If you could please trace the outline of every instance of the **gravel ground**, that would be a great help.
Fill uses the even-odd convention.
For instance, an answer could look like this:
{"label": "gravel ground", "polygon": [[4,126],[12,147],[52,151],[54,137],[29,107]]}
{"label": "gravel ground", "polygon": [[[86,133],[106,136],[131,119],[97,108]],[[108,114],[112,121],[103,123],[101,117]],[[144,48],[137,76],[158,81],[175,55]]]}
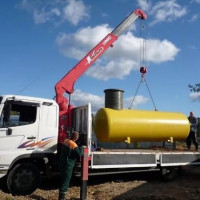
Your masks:
{"label": "gravel ground", "polygon": [[[200,200],[200,167],[184,167],[180,175],[177,176],[175,180],[169,182],[165,182],[161,180],[159,172],[137,173],[118,175],[113,175],[90,177],[89,178],[87,193],[87,199],[90,200]],[[36,190],[33,194],[25,196],[13,196],[6,191],[3,181],[0,182],[0,200],[57,200],[58,196],[58,177],[55,177],[51,179],[42,179],[42,181],[39,189]],[[67,199],[74,200],[80,199],[80,181],[77,179],[73,179],[69,190],[67,194]]]}

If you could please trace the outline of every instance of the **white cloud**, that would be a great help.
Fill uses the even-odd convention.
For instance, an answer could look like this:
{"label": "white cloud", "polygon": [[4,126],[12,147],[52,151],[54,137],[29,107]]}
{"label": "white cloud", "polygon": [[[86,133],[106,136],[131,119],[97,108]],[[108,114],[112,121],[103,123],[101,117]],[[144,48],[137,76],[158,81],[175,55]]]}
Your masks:
{"label": "white cloud", "polygon": [[[105,103],[104,96],[100,96],[89,93],[86,93],[82,91],[79,89],[77,89],[72,95],[72,103],[74,106],[78,106],[85,105],[89,103],[91,103],[92,107],[92,112],[94,113],[98,110],[103,107],[105,107]],[[139,95],[137,96],[136,96],[134,101],[133,106],[132,108],[136,108],[139,104],[145,104],[148,100],[149,99],[143,96]],[[124,106],[122,107],[126,108],[129,108],[133,99],[133,97],[123,98]]]}
{"label": "white cloud", "polygon": [[193,0],[193,2],[200,3],[200,0]]}
{"label": "white cloud", "polygon": [[196,14],[194,14],[189,21],[189,22],[193,22],[198,20],[199,16]]}
{"label": "white cloud", "polygon": [[88,93],[85,93],[78,89],[76,90],[75,91],[72,96],[72,104],[76,106],[87,105],[85,104],[91,103],[92,107],[92,112],[96,112],[99,109],[103,107],[104,107],[104,97],[102,96],[100,96]]}
{"label": "white cloud", "polygon": [[44,0],[43,1],[37,0],[22,0],[21,3],[21,8],[26,10],[33,15],[34,22],[37,24],[42,24],[48,22],[53,22],[57,24],[60,23],[67,21],[76,26],[79,22],[88,20],[90,16],[90,14],[89,16],[90,8],[84,4],[85,3],[81,0],[58,0],[54,1]]}
{"label": "white cloud", "polygon": [[88,9],[84,4],[83,1],[77,0],[69,0],[68,3],[69,1],[68,5],[65,6],[63,10],[64,12],[64,19],[68,20],[70,22],[74,25],[76,25],[81,21],[84,19],[85,20],[89,18]]}
{"label": "white cloud", "polygon": [[145,97],[141,95],[139,95],[135,97],[134,101],[133,102],[133,97],[129,97],[124,99],[124,108],[131,108],[129,107],[133,108],[136,108],[138,105],[147,103],[148,102],[148,98]]}
{"label": "white cloud", "polygon": [[138,0],[138,4],[142,7],[141,8],[148,12],[148,15],[152,15],[150,16],[153,17],[153,21],[149,24],[151,25],[155,25],[154,24],[167,21],[167,22],[171,22],[176,20],[181,17],[187,14],[187,10],[186,7],[183,7],[179,4],[178,4],[176,0],[160,1],[159,1],[154,4],[153,5],[154,1],[140,0]]}
{"label": "white cloud", "polygon": [[45,23],[52,20],[53,17],[60,16],[61,13],[60,13],[59,9],[53,8],[55,9],[49,10],[51,11],[46,11],[43,9],[39,11],[38,10],[34,10],[33,13],[34,20],[36,24],[40,24]]}
{"label": "white cloud", "polygon": [[[122,79],[126,76],[130,74],[132,70],[140,69],[140,59],[141,45],[143,40],[134,36],[130,31],[125,34],[120,36],[113,48],[109,48],[99,60],[88,70],[86,74],[97,79],[105,80],[109,80],[111,78],[115,78]],[[61,53],[67,57],[74,58],[80,60],[95,46],[112,30],[107,24],[103,24],[95,27],[86,27],[77,31],[73,34],[69,35],[65,33],[61,33],[57,36],[56,41]],[[173,60],[179,51],[179,50],[174,44],[167,40],[150,39],[146,41],[146,52],[145,57],[147,62],[151,62],[158,63]]]}
{"label": "white cloud", "polygon": [[57,36],[56,41],[61,53],[67,57],[74,58],[78,60],[79,60],[85,56],[87,52],[97,45],[97,43],[101,41],[111,30],[108,26],[107,24],[102,24],[104,25],[97,26],[93,28],[89,27],[86,27],[77,31],[76,33],[72,34],[61,33]]}
{"label": "white cloud", "polygon": [[153,39],[149,39],[148,41],[147,39],[146,50],[147,61],[149,61],[157,63],[164,62],[170,60],[174,60],[174,58],[177,54],[179,51],[179,49],[171,42],[167,40],[166,39],[161,41],[159,40]]}
{"label": "white cloud", "polygon": [[30,12],[32,12],[34,7],[34,6],[33,2],[26,0],[22,0],[18,7],[26,10]]}
{"label": "white cloud", "polygon": [[106,80],[105,81],[110,79],[113,78],[123,79],[123,77],[129,74],[132,70],[133,69],[138,69],[138,65],[132,60],[127,60],[122,58],[118,58],[120,59],[117,59],[109,61],[105,64],[104,64],[103,60],[101,60],[86,72],[86,74],[94,78],[102,80]]}
{"label": "white cloud", "polygon": [[187,12],[186,8],[180,6],[176,1],[177,0],[171,0],[167,1],[161,1],[156,3],[151,11],[151,15],[152,13],[155,17],[155,20],[151,23],[153,24],[165,21],[175,21],[176,19],[181,17],[185,15]]}
{"label": "white cloud", "polygon": [[193,101],[200,101],[200,93],[196,92],[192,92],[194,93],[190,93],[189,96]]}
{"label": "white cloud", "polygon": [[151,2],[146,0],[138,0],[138,4],[141,9],[145,11],[146,11],[150,10],[151,6]]}

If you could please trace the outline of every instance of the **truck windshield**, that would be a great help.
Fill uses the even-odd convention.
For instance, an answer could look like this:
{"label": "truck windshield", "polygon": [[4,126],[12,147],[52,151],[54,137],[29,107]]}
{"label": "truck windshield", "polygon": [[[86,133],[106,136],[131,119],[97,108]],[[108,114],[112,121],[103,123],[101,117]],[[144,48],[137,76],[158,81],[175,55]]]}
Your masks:
{"label": "truck windshield", "polygon": [[2,97],[0,97],[0,104],[2,101]]}

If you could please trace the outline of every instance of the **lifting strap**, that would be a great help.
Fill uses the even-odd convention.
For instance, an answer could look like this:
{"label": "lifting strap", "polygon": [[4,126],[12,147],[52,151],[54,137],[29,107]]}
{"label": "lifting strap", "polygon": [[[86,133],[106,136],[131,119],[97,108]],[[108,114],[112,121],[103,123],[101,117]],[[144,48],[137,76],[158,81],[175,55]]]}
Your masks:
{"label": "lifting strap", "polygon": [[[129,109],[131,109],[135,100],[140,87],[143,82],[145,83],[150,97],[154,107],[155,111],[157,111],[157,109],[154,101],[149,87],[147,81],[145,77],[146,71],[147,73],[147,68],[143,66],[146,66],[146,39],[143,37],[140,42],[140,64],[141,68],[140,66],[141,78],[139,84],[137,88],[134,96],[130,106]],[[142,38],[142,29],[146,28],[145,27],[144,24],[141,23],[140,26],[140,37]]]}
{"label": "lifting strap", "polygon": [[158,109],[157,109],[152,95],[146,79],[145,76],[145,74],[142,74],[141,77],[140,81],[137,88],[132,101],[130,106],[129,109],[131,109],[138,93],[140,87],[142,83],[145,83],[146,86],[150,97],[154,107],[155,111],[158,111]]}

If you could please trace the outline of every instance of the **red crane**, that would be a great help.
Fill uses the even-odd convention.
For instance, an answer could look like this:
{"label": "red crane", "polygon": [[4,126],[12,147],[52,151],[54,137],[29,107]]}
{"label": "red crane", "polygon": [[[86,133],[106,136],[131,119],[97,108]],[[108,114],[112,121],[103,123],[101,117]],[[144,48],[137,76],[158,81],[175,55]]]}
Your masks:
{"label": "red crane", "polygon": [[[74,91],[74,84],[79,77],[102,55],[108,48],[113,46],[113,44],[118,38],[135,20],[139,18],[143,20],[147,19],[147,15],[142,10],[138,9],[134,11],[126,18],[110,33],[95,46],[83,59],[79,62],[57,83],[55,87],[56,95],[56,102],[58,103],[59,107],[59,130],[58,143],[61,143],[66,136],[67,129],[72,127],[72,113],[73,107],[70,103],[70,96]],[[69,99],[68,99],[64,96],[65,92],[69,94]]]}

